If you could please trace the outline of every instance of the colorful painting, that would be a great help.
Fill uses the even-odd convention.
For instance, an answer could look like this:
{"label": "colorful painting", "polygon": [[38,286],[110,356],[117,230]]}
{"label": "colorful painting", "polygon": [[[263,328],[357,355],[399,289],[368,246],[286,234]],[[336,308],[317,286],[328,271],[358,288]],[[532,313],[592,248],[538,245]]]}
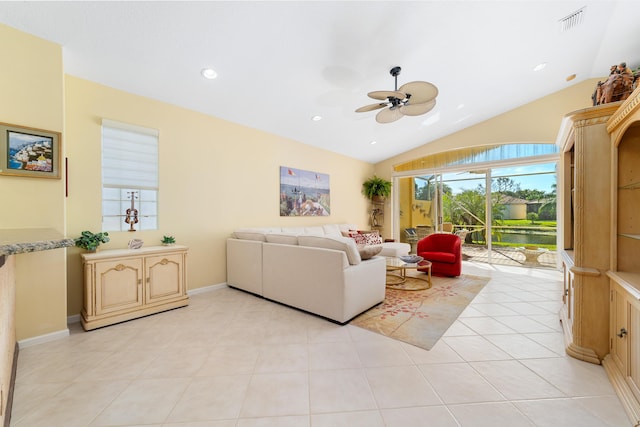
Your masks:
{"label": "colorful painting", "polygon": [[0,123],[0,147],[1,151],[0,160],[0,174],[44,178],[60,178],[59,168],[60,152],[60,133]]}
{"label": "colorful painting", "polygon": [[280,169],[280,216],[330,216],[330,190],[329,175],[316,172],[308,171],[282,166]]}

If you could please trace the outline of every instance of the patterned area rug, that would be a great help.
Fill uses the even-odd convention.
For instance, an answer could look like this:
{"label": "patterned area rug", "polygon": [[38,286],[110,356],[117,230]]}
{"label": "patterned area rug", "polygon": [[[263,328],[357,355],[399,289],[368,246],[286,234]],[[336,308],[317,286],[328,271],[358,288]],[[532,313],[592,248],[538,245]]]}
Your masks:
{"label": "patterned area rug", "polygon": [[[387,288],[385,300],[377,306],[363,313],[350,322],[350,324],[429,350],[446,331],[489,280],[489,278],[469,275],[462,275],[456,278],[438,277],[432,277],[433,286],[429,289],[418,291],[410,291]],[[407,277],[407,284],[411,285],[410,281],[418,281],[418,279]]]}

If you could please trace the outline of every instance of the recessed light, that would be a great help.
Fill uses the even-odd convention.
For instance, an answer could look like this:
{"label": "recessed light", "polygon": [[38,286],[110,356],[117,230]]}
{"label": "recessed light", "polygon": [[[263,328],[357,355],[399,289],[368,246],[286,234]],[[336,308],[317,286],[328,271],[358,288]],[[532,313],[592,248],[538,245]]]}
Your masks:
{"label": "recessed light", "polygon": [[534,67],[533,70],[534,71],[540,71],[544,69],[547,65],[546,61],[545,63],[541,63]]}
{"label": "recessed light", "polygon": [[369,144],[373,145],[377,143],[377,141],[371,141],[371,143]]}
{"label": "recessed light", "polygon": [[457,107],[458,110],[460,110],[464,108],[466,106],[463,104],[459,104]]}
{"label": "recessed light", "polygon": [[210,68],[205,68],[201,70],[201,72],[202,76],[207,79],[214,79],[218,76],[217,75],[216,71]]}
{"label": "recessed light", "polygon": [[316,115],[312,117],[313,122],[314,121],[318,121],[322,120],[322,117],[318,115]]}

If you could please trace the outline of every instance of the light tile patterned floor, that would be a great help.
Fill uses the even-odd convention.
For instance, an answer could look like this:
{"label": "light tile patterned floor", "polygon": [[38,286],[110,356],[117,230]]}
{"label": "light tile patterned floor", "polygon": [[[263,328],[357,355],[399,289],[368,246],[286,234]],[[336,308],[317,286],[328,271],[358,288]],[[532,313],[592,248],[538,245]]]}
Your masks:
{"label": "light tile patterned floor", "polygon": [[191,296],[191,306],[86,333],[74,324],[70,337],[20,350],[11,427],[131,426],[232,427],[416,426],[447,427],[546,426],[617,427],[630,425],[602,367],[566,357],[558,314],[562,284],[559,272],[552,270],[464,263],[463,272],[493,278],[430,352],[351,326],[340,327],[328,321],[228,288]]}

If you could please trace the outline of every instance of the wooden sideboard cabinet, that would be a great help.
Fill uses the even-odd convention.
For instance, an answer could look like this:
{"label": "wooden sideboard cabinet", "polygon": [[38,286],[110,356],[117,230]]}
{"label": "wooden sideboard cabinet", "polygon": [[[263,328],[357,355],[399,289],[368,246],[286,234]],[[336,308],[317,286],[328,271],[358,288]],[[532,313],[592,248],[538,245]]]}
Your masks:
{"label": "wooden sideboard cabinet", "polygon": [[189,301],[186,293],[187,281],[187,247],[178,245],[112,250],[82,254],[84,273],[84,300],[81,321],[84,329],[89,330],[187,305]]}

